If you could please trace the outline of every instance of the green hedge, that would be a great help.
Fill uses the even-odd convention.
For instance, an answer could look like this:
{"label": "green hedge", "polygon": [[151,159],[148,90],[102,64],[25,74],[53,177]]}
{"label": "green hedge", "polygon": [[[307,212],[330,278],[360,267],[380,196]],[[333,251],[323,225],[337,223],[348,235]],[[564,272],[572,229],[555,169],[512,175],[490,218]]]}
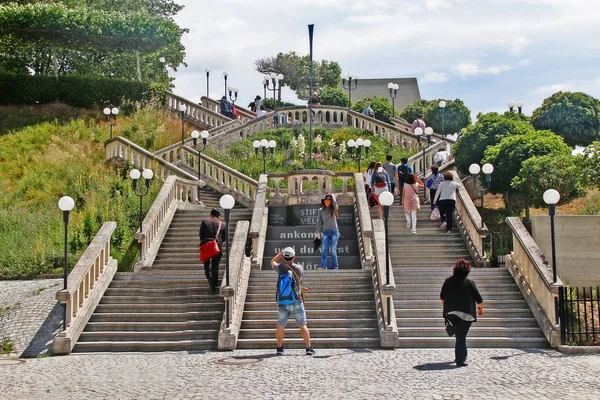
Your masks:
{"label": "green hedge", "polygon": [[150,91],[145,83],[133,81],[117,80],[99,76],[85,76],[67,75],[58,77],[37,75],[34,76],[0,73],[0,104],[31,104],[59,102],[74,106],[89,108],[97,106],[104,106],[108,104],[120,105],[123,99],[131,101],[143,101],[150,100]]}

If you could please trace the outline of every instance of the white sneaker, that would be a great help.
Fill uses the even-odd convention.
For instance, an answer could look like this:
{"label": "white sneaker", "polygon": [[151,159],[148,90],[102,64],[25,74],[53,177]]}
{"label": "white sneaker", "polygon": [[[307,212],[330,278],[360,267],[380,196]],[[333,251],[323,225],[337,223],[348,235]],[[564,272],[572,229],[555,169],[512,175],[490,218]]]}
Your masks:
{"label": "white sneaker", "polygon": [[447,223],[445,222],[443,222],[440,227],[440,229],[442,229],[446,227],[447,225]]}
{"label": "white sneaker", "polygon": [[406,224],[406,228],[411,228],[412,224],[411,226],[411,222],[407,222]]}
{"label": "white sneaker", "polygon": [[415,231],[411,231],[411,233],[416,235],[418,233]]}

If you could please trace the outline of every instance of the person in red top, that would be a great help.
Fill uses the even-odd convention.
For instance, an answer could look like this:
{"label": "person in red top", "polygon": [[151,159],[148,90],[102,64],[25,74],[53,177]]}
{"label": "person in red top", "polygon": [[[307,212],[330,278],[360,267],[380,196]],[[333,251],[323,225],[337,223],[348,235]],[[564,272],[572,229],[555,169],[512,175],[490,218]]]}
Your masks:
{"label": "person in red top", "polygon": [[424,120],[423,121],[422,116],[423,115],[419,114],[412,124],[411,132],[414,133],[415,129],[418,127],[422,128],[424,131],[426,127],[426,124]]}
{"label": "person in red top", "polygon": [[216,255],[210,259],[204,262],[204,267],[206,278],[208,279],[211,291],[214,295],[216,293],[218,286],[218,280],[219,266],[222,255],[222,244],[226,237],[227,232],[224,224],[220,220],[221,212],[217,209],[212,209],[209,217],[204,219],[201,223],[199,233],[201,246],[206,243],[216,239],[217,242],[221,251]]}

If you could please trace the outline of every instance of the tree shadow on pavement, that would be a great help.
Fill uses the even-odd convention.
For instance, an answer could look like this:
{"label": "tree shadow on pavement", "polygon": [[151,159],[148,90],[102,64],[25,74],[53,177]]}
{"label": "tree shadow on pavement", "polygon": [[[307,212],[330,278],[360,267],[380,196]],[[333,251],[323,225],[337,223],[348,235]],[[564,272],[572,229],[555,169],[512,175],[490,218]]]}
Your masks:
{"label": "tree shadow on pavement", "polygon": [[54,337],[62,330],[63,314],[63,305],[57,302],[48,315],[34,336],[20,356],[23,358],[34,358],[39,356],[50,355]]}
{"label": "tree shadow on pavement", "polygon": [[420,371],[428,371],[441,370],[454,369],[458,368],[454,362],[441,362],[437,363],[428,363],[414,366],[413,368]]}

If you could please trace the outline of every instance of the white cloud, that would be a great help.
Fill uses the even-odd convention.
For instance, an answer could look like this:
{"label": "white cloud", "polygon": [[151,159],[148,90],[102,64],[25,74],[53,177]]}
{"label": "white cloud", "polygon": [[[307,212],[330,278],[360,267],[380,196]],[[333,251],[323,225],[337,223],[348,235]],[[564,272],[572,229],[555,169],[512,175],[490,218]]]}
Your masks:
{"label": "white cloud", "polygon": [[513,66],[505,64],[498,65],[484,68],[480,67],[478,62],[469,62],[465,63],[461,63],[454,67],[454,71],[464,79],[470,76],[487,75],[497,75],[509,70],[513,69]]}
{"label": "white cloud", "polygon": [[428,72],[423,75],[423,76],[420,81],[423,83],[443,83],[448,81],[449,79],[448,75],[446,73],[432,72]]}
{"label": "white cloud", "polygon": [[519,36],[515,38],[514,38],[509,41],[509,48],[508,53],[513,56],[516,57],[520,57],[522,54],[524,49],[530,44],[530,40],[527,38],[523,36]]}
{"label": "white cloud", "polygon": [[572,90],[573,86],[572,84],[568,83],[562,83],[560,84],[554,84],[546,86],[542,86],[534,89],[532,92],[533,94],[542,95],[550,95],[559,91],[568,91]]}

